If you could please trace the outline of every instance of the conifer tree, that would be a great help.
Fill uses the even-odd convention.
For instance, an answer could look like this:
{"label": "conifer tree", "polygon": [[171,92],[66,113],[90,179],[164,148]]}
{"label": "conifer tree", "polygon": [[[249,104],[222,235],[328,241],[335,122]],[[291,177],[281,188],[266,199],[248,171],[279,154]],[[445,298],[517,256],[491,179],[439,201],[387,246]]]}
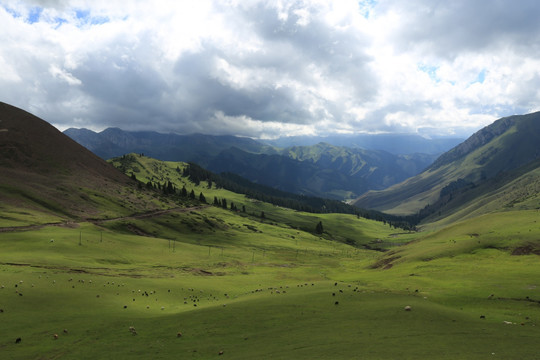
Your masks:
{"label": "conifer tree", "polygon": [[323,234],[324,230],[323,228],[322,221],[319,221],[317,225],[316,224],[316,228],[315,230],[317,234]]}

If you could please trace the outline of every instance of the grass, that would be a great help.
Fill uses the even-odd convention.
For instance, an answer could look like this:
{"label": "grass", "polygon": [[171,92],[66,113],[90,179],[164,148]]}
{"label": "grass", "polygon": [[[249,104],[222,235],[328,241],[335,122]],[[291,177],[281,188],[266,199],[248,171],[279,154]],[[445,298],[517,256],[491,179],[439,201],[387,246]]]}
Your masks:
{"label": "grass", "polygon": [[[428,233],[407,246],[397,247],[382,256],[401,256],[388,271],[372,267],[381,253],[356,248],[279,223],[274,225],[212,207],[192,213],[172,212],[151,219],[139,219],[133,223],[154,235],[139,236],[117,230],[125,228],[121,219],[100,224],[82,223],[77,227],[49,226],[36,231],[0,233],[3,251],[0,256],[0,303],[2,322],[9,325],[0,327],[0,347],[3,357],[15,359],[48,358],[148,358],[165,359],[173,357],[204,359],[216,357],[221,350],[224,357],[239,359],[334,358],[448,358],[479,359],[495,357],[509,359],[535,358],[537,348],[540,290],[540,269],[536,255],[511,256],[511,249],[538,240],[537,212],[495,214]],[[340,215],[321,215],[322,222],[338,228],[348,221],[358,227],[359,237],[380,233],[390,235],[390,229],[382,224],[366,222]],[[181,222],[190,218],[199,225],[211,218],[218,225],[200,230]],[[299,225],[313,215],[291,212],[285,218]],[[351,236],[353,225],[342,234],[335,230],[336,236]],[[129,332],[130,325],[138,331],[136,337]],[[414,310],[408,312],[403,310],[407,304]]]}
{"label": "grass", "polygon": [[[176,163],[156,165],[160,173],[145,172],[148,167],[139,164],[138,178],[167,180],[166,174],[197,194],[203,192],[209,201],[215,196],[246,207],[245,214],[212,206],[186,208],[158,195],[127,189],[120,191],[122,202],[82,187],[81,194],[96,207],[107,210],[98,216],[99,220],[68,222],[37,210],[22,210],[13,205],[3,204],[0,227],[48,223],[60,219],[60,224],[0,233],[0,351],[2,358],[17,359],[174,358],[205,359],[217,357],[239,359],[395,359],[484,359],[488,358],[529,359],[537,357],[540,315],[540,267],[536,253],[540,253],[539,210],[492,213],[452,224],[433,224],[420,233],[404,233],[385,224],[342,214],[308,214],[257,202],[202,182],[197,186],[176,175]],[[154,216],[142,217],[131,214],[165,209]],[[323,222],[324,234],[315,234],[315,224]],[[136,336],[128,328],[135,327]]]}

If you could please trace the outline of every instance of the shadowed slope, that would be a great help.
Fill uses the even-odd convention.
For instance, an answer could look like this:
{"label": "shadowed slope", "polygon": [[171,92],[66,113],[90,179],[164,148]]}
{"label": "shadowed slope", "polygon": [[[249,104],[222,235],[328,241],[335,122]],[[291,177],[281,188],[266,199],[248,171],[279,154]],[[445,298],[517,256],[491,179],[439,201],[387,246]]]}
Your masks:
{"label": "shadowed slope", "polygon": [[452,192],[468,187],[475,187],[498,177],[502,174],[533,163],[540,155],[540,112],[525,115],[503,118],[476,133],[463,143],[443,155],[430,167],[422,173],[388,189],[381,191],[368,193],[357,199],[355,205],[366,208],[370,208],[396,214],[414,214],[428,205],[435,203]]}
{"label": "shadowed slope", "polygon": [[72,140],[45,121],[25,111],[4,103],[0,103],[0,198],[4,214],[15,208],[21,208],[49,214],[51,219],[77,218],[91,216],[99,216],[103,203],[114,202],[118,205],[127,199],[118,196],[127,184],[133,184],[131,180],[112,166]]}

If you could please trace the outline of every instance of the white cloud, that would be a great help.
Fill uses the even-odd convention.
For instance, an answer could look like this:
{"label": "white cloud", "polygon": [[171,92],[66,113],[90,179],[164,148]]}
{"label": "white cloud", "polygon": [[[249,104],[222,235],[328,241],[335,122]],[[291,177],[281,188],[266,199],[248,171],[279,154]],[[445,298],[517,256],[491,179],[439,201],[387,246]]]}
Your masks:
{"label": "white cloud", "polygon": [[327,0],[210,1],[98,1],[12,0],[0,3],[0,99],[31,111],[62,128],[73,126],[97,129],[113,126],[129,129],[152,129],[160,131],[228,133],[254,137],[335,132],[418,132],[426,135],[445,134],[468,134],[502,116],[536,110],[540,101],[540,24],[535,17],[540,7],[535,0],[499,1],[487,7],[482,2],[462,0],[448,2],[383,0],[379,1]]}

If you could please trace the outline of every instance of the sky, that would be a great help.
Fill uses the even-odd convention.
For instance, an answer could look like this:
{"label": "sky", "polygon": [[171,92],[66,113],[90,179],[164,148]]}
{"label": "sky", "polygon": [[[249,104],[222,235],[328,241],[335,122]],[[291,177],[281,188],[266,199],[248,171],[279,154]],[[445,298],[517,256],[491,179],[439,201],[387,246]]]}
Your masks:
{"label": "sky", "polygon": [[283,136],[373,133],[415,133],[426,137],[447,136],[465,137],[501,117],[540,111],[540,3],[536,0],[372,0],[360,1],[338,0],[219,0],[176,1],[94,0],[0,0],[0,100],[27,110],[62,130],[72,127],[100,131],[110,126],[133,131],[150,130],[183,134],[198,133],[268,138]]}

